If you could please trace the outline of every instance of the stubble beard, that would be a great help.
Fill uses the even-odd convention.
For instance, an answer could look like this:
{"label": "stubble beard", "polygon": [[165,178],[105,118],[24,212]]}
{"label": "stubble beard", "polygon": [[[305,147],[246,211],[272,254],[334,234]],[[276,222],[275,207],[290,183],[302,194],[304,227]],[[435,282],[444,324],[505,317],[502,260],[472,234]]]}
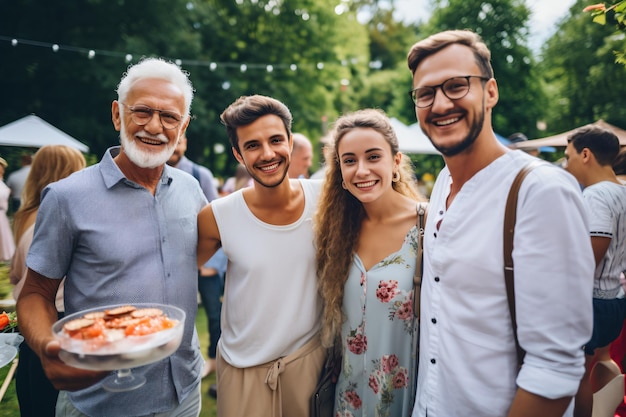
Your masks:
{"label": "stubble beard", "polygon": [[478,136],[482,130],[485,116],[484,102],[479,117],[474,120],[466,137],[460,142],[454,145],[446,146],[437,145],[428,134],[424,132],[434,146],[443,156],[450,157],[455,156],[469,149],[475,142]]}
{"label": "stubble beard", "polygon": [[274,188],[279,186],[284,180],[288,173],[288,165],[283,171],[283,173],[279,180],[275,182],[271,183],[266,182],[262,180],[259,176],[255,174],[255,172],[250,170],[247,165],[244,164],[248,173],[253,179],[255,181],[261,185],[262,186],[268,188]]}

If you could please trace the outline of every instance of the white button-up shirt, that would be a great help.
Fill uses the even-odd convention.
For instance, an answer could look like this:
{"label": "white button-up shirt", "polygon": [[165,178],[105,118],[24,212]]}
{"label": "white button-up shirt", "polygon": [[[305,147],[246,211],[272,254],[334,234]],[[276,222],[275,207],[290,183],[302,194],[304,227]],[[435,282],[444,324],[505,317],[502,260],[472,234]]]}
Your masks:
{"label": "white button-up shirt", "polygon": [[518,337],[526,354],[523,366],[518,374],[516,351],[506,294],[503,267],[503,220],[508,192],[516,174],[531,157],[521,151],[513,151],[504,155],[476,174],[464,185],[447,210],[446,201],[452,180],[446,167],[439,175],[432,194],[425,233],[425,253],[421,303],[421,334],[418,388],[413,417],[506,416],[518,386],[532,393],[552,399],[575,395],[584,370],[584,355],[581,347],[590,339],[592,328],[592,296],[594,260],[580,188],[572,176],[560,168],[546,164],[535,169],[526,177],[519,194],[513,253]]}

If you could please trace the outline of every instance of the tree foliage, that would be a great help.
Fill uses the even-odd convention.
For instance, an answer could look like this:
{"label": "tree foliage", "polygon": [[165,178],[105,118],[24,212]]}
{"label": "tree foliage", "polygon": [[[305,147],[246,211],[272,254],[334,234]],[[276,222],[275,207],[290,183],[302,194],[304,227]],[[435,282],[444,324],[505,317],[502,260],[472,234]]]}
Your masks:
{"label": "tree foliage", "polygon": [[547,110],[547,119],[549,130],[553,132],[560,132],[601,119],[618,126],[623,126],[626,119],[626,98],[623,93],[626,89],[626,68],[620,65],[615,65],[613,51],[622,48],[626,45],[623,36],[616,36],[612,28],[602,25],[590,24],[588,15],[581,13],[587,1],[579,0],[570,9],[568,15],[559,23],[557,32],[550,38],[542,51],[543,59],[541,66],[541,72],[550,91],[551,104]]}
{"label": "tree foliage", "polygon": [[[115,88],[128,64],[126,54],[132,55],[130,62],[136,62],[143,56],[160,56],[171,60],[180,59],[182,68],[188,71],[196,89],[192,111],[195,117],[189,128],[189,156],[219,172],[230,172],[234,162],[219,116],[225,107],[241,95],[259,93],[273,96],[287,103],[294,116],[294,130],[301,131],[317,141],[323,130],[322,118],[332,120],[355,100],[351,91],[342,92],[342,81],[358,86],[368,69],[369,57],[367,31],[357,22],[355,12],[335,13],[336,2],[329,0],[306,0],[295,2],[277,2],[249,0],[156,0],[149,2],[87,0],[77,7],[72,3],[25,0],[6,4],[0,19],[0,35],[21,40],[31,40],[62,45],[55,53],[21,41],[14,46],[6,40],[0,42],[0,54],[3,64],[0,68],[0,85],[10,106],[0,109],[0,126],[33,112],[90,146],[93,153],[100,156],[106,148],[118,142],[111,124],[110,105],[116,97]],[[216,143],[227,149],[223,155],[216,152]],[[95,55],[90,59],[86,48],[95,49]]]}
{"label": "tree foliage", "polygon": [[[603,3],[588,6],[582,11],[591,13],[593,22],[603,25],[607,24],[607,18],[613,22],[617,28],[617,33],[626,34],[626,0],[622,0],[620,1],[616,1],[608,7]],[[619,49],[614,51],[616,58],[616,62],[626,65],[626,49]]]}

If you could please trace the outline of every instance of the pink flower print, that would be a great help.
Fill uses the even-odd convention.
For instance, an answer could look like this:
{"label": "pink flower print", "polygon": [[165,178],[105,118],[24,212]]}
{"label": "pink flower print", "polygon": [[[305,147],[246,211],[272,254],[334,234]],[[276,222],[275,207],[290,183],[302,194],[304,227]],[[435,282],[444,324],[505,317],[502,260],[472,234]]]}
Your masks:
{"label": "pink flower print", "polygon": [[344,393],[344,397],[350,406],[356,410],[360,409],[362,405],[362,401],[356,391],[352,390],[349,390]]}
{"label": "pink flower print", "polygon": [[376,291],[376,295],[378,299],[382,302],[389,302],[396,296],[398,283],[396,280],[391,280],[389,281],[380,281],[378,287]]}
{"label": "pink flower print", "polygon": [[381,362],[382,367],[382,371],[386,374],[389,374],[393,372],[395,368],[399,366],[399,361],[397,355],[393,354],[389,355],[383,355]]}
{"label": "pink flower print", "polygon": [[355,334],[352,336],[348,336],[347,341],[347,345],[349,350],[356,355],[360,355],[364,353],[367,349],[367,337],[362,334]]}
{"label": "pink flower print", "polygon": [[378,394],[380,388],[379,383],[375,375],[370,375],[369,380],[369,386],[375,394]]}
{"label": "pink flower print", "polygon": [[408,381],[407,369],[405,368],[400,368],[393,377],[392,381],[393,387],[394,389],[398,389],[403,388],[408,386]]}
{"label": "pink flower print", "polygon": [[401,306],[395,311],[395,315],[398,319],[402,320],[405,320],[412,319],[413,315],[413,304],[411,299],[410,299],[401,304]]}

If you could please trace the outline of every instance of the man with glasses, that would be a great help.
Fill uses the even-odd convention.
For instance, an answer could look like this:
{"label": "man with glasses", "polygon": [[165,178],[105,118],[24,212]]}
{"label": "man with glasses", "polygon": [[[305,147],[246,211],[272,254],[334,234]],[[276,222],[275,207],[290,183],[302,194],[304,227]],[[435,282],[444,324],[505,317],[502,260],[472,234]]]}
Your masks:
{"label": "man with glasses", "polygon": [[[55,412],[59,416],[198,416],[201,408],[200,381],[203,362],[194,323],[197,310],[197,213],[208,203],[197,181],[191,176],[166,164],[189,123],[193,88],[187,75],[174,64],[151,57],[131,67],[118,85],[118,99],[112,102],[112,120],[115,129],[120,132],[121,146],[108,149],[100,162],[46,188],[43,193],[32,244],[27,259],[28,275],[17,305],[21,331],[32,348],[40,357],[47,376],[60,392]],[[177,351],[167,359],[135,369],[133,373],[145,377],[147,383],[131,391],[111,392],[103,389],[102,379],[111,373],[83,370],[68,366],[59,358],[60,346],[50,329],[57,318],[54,306],[56,290],[65,275],[65,313],[70,314],[91,308],[120,304],[155,303],[178,306],[186,311],[183,338]]]}
{"label": "man with glasses", "polygon": [[[490,62],[490,51],[479,36],[469,31],[445,31],[416,43],[408,53],[408,65],[413,77],[413,88],[410,93],[421,128],[444,157],[446,166],[439,175],[432,192],[425,234],[421,305],[419,375],[413,417],[468,416],[554,416],[571,415],[571,402],[584,371],[583,345],[591,336],[592,320],[591,296],[594,262],[580,190],[573,176],[551,164],[541,164],[529,173],[520,188],[514,239],[514,306],[517,318],[517,332],[513,329],[505,285],[503,254],[503,232],[506,201],[512,182],[521,168],[537,159],[521,151],[513,151],[500,144],[493,131],[491,117],[498,100],[498,88]],[[525,351],[523,362],[519,367],[514,334]]]}

